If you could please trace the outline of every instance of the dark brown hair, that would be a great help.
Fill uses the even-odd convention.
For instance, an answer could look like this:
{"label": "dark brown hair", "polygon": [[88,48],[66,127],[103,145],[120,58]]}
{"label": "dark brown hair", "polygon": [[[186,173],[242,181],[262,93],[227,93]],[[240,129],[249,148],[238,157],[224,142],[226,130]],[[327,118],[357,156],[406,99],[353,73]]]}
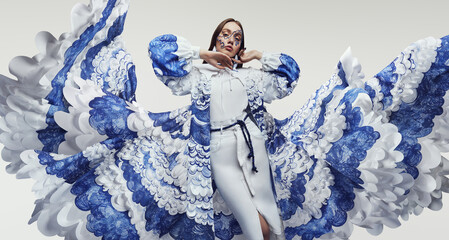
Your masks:
{"label": "dark brown hair", "polygon": [[[210,45],[208,50],[211,51],[213,50],[216,45],[216,43],[217,39],[221,32],[225,24],[229,23],[230,22],[234,22],[241,28],[242,32],[242,38],[239,50],[238,52],[243,49],[245,48],[244,33],[242,25],[240,22],[232,18],[227,18],[220,23],[215,30],[212,36]],[[237,68],[241,68],[243,64],[239,64],[238,63]],[[206,63],[204,60],[203,63]]]}

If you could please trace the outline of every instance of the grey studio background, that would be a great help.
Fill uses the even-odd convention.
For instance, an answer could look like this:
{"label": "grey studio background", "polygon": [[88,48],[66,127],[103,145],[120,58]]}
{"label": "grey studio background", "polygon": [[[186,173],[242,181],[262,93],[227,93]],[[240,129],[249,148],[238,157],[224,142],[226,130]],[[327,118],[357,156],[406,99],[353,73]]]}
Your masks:
{"label": "grey studio background", "polygon": [[[147,47],[150,40],[159,35],[166,33],[174,33],[185,37],[195,45],[207,48],[213,31],[219,22],[228,17],[234,17],[242,22],[245,32],[247,48],[273,52],[284,52],[296,59],[301,69],[301,78],[299,84],[292,95],[283,100],[275,102],[269,106],[269,110],[276,118],[283,118],[300,108],[313,91],[329,78],[340,57],[348,46],[352,47],[353,55],[359,59],[366,77],[372,76],[392,61],[403,49],[416,40],[429,36],[440,37],[449,34],[449,1],[439,0],[418,1],[414,0],[384,0],[372,1],[356,0],[286,1],[282,0],[272,1],[255,0],[243,1],[225,1],[207,0],[185,1],[179,0],[165,1],[135,0],[131,2],[123,36],[136,64],[138,79],[137,99],[139,103],[149,110],[155,112],[166,111],[189,104],[190,96],[180,97],[172,96],[168,88],[158,81],[153,73],[147,52]],[[9,76],[8,63],[14,56],[21,55],[32,56],[38,52],[34,44],[34,37],[40,30],[46,30],[58,37],[62,33],[70,30],[70,12],[73,5],[78,2],[88,3],[88,0],[43,0],[37,1],[27,0],[3,1],[1,5],[2,11],[0,15],[0,73]],[[58,237],[44,237],[37,229],[36,224],[26,225],[33,211],[35,198],[31,191],[33,182],[29,180],[19,180],[3,171],[7,163],[0,161],[0,239],[62,239]],[[427,209],[418,217],[413,217],[399,228],[393,230],[386,228],[383,234],[378,237],[371,236],[363,229],[355,228],[351,239],[413,239],[447,239],[449,222],[449,194],[443,197],[445,205],[441,211],[435,212]],[[260,63],[252,62],[250,66],[259,67]]]}

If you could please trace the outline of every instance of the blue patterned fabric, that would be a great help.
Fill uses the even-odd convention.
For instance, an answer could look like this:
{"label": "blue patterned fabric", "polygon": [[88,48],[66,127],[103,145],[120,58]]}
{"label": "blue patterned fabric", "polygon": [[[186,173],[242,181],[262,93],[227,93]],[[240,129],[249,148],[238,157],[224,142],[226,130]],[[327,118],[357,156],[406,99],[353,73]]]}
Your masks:
{"label": "blue patterned fabric", "polygon": [[178,51],[177,38],[175,35],[167,34],[158,37],[151,41],[149,45],[149,53],[151,57],[152,61],[153,68],[156,75],[160,76],[183,77],[189,73],[182,68],[187,65],[186,59],[180,59],[174,52]]}
{"label": "blue patterned fabric", "polygon": [[[107,5],[102,14],[102,17],[96,24],[89,27],[85,30],[78,40],[74,42],[72,46],[65,52],[64,66],[52,81],[52,90],[46,98],[50,102],[51,106],[47,114],[47,121],[48,127],[44,130],[39,131],[39,139],[44,145],[44,150],[50,152],[56,152],[59,145],[64,139],[65,131],[59,127],[53,118],[55,112],[60,111],[67,111],[67,105],[63,100],[63,95],[62,91],[69,71],[77,57],[87,46],[89,42],[95,35],[98,31],[105,27],[106,21],[110,15],[116,1],[114,0],[110,0]],[[114,31],[110,31],[117,34],[110,34],[108,37],[112,39],[120,34],[120,32]],[[123,20],[116,23],[123,26],[124,22],[124,18]]]}

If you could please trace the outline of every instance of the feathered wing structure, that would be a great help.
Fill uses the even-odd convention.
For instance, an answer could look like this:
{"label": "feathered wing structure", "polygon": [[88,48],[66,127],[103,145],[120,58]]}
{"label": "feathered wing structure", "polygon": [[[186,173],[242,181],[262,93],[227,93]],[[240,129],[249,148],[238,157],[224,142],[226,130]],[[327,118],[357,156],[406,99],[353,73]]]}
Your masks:
{"label": "feathered wing structure", "polygon": [[[136,84],[135,67],[120,38],[130,0],[92,0],[88,6],[76,5],[72,12],[72,31],[57,39],[48,33],[40,33],[36,39],[40,53],[32,58],[18,57],[11,62],[10,70],[17,80],[0,75],[0,140],[4,145],[1,158],[10,162],[6,170],[20,178],[32,178],[36,180],[33,190],[38,198],[31,222],[36,222],[43,234],[63,236],[67,239],[239,239],[242,235],[238,224],[213,186],[209,161],[209,99],[207,84],[200,79],[191,86],[178,85],[192,90],[192,105],[171,112],[153,113],[145,111],[134,102]],[[335,73],[302,108],[285,120],[274,120],[259,101],[250,101],[254,116],[262,131],[268,135],[266,144],[270,157],[275,192],[287,239],[345,239],[350,236],[353,224],[364,227],[374,234],[379,234],[384,226],[395,227],[400,225],[399,216],[407,220],[409,213],[418,214],[425,208],[440,209],[442,191],[448,191],[448,161],[439,154],[449,150],[448,88],[448,37],[441,39],[428,38],[417,42],[408,48],[386,68],[374,77],[365,81],[359,64],[348,51],[341,58]],[[187,71],[177,55],[169,55],[179,64],[183,74]],[[180,70],[177,65],[166,71]],[[276,81],[285,81],[282,75]]]}
{"label": "feathered wing structure", "polygon": [[448,62],[449,53],[448,36],[441,39],[428,38],[418,41],[407,48],[387,67],[371,79],[364,81],[360,65],[348,50],[342,57],[332,78],[318,90],[301,110],[297,111],[290,117],[281,121],[264,118],[265,124],[272,126],[267,131],[270,135],[267,147],[271,155],[277,197],[284,222],[287,239],[346,239],[351,235],[353,225],[364,227],[372,234],[380,234],[384,225],[392,228],[400,226],[399,216],[407,221],[409,214],[420,214],[423,208],[440,209],[442,193],[448,191],[448,162],[440,153],[448,151],[448,92],[449,87]]}
{"label": "feathered wing structure", "polygon": [[37,181],[33,188],[38,198],[31,222],[37,222],[40,231],[47,235],[58,235],[70,239],[182,239],[213,239],[212,179],[208,162],[209,146],[201,139],[208,124],[204,120],[205,113],[193,111],[188,107],[165,113],[150,113],[143,110],[134,102],[136,85],[135,67],[120,38],[128,8],[129,0],[92,0],[88,6],[82,4],[75,6],[72,12],[73,30],[57,39],[47,33],[40,33],[37,37],[37,44],[41,53],[32,58],[18,57],[11,62],[11,72],[17,79],[0,76],[1,92],[1,142],[5,145],[2,154],[4,160],[11,162],[6,169],[20,178],[32,178]]}
{"label": "feathered wing structure", "polygon": [[[129,55],[123,48],[123,44],[119,37],[121,33],[126,15],[128,1],[92,1],[89,7],[81,4],[74,7],[72,14],[72,32],[63,34],[58,40],[46,32],[39,33],[35,39],[40,53],[32,58],[24,57],[17,57],[10,62],[10,70],[17,80],[1,76],[0,80],[2,85],[1,94],[2,134],[2,143],[6,146],[2,152],[4,160],[12,162],[7,169],[9,173],[17,173],[23,164],[19,156],[22,151],[28,149],[40,149],[50,152],[72,154],[83,150],[92,143],[105,139],[98,135],[104,134],[91,127],[83,114],[89,111],[89,100],[111,93],[124,101],[134,101],[135,82],[134,66]],[[77,79],[92,80],[85,84],[98,85],[98,89],[83,91],[82,82],[75,83]],[[75,92],[63,88],[67,87],[76,88]],[[71,117],[62,112],[70,113]]]}
{"label": "feathered wing structure", "polygon": [[[72,13],[72,30],[57,39],[47,32],[40,32],[35,39],[40,53],[33,57],[17,57],[10,62],[10,72],[18,79],[11,79],[0,75],[0,112],[3,118],[0,119],[1,130],[0,139],[3,144],[2,158],[10,163],[7,167],[8,173],[17,174],[18,178],[32,178],[36,180],[33,190],[39,198],[31,222],[36,221],[43,234],[66,236],[67,239],[91,239],[95,237],[87,222],[91,218],[76,200],[81,198],[76,193],[76,183],[81,182],[78,178],[89,178],[88,173],[97,163],[89,160],[96,159],[100,161],[128,138],[138,135],[127,128],[127,118],[131,111],[127,107],[127,102],[135,99],[134,93],[136,86],[135,67],[120,38],[123,28],[129,1],[106,1],[92,0],[88,6],[79,4],[74,7]],[[100,195],[105,193],[98,187]]]}

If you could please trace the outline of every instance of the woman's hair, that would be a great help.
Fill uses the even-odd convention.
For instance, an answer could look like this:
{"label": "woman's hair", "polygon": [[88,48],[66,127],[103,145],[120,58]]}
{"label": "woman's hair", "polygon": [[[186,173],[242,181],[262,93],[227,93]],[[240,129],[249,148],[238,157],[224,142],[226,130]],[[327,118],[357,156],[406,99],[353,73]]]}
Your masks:
{"label": "woman's hair", "polygon": [[[242,32],[242,38],[240,46],[239,51],[245,48],[244,33],[242,25],[240,22],[232,18],[227,18],[220,23],[215,30],[212,36],[210,45],[208,50],[211,51],[213,50],[216,45],[217,39],[221,32],[225,24],[229,23],[230,22],[234,22],[241,28]],[[238,63],[237,68],[241,68],[243,64],[239,64]],[[205,61],[202,63],[206,63]]]}

